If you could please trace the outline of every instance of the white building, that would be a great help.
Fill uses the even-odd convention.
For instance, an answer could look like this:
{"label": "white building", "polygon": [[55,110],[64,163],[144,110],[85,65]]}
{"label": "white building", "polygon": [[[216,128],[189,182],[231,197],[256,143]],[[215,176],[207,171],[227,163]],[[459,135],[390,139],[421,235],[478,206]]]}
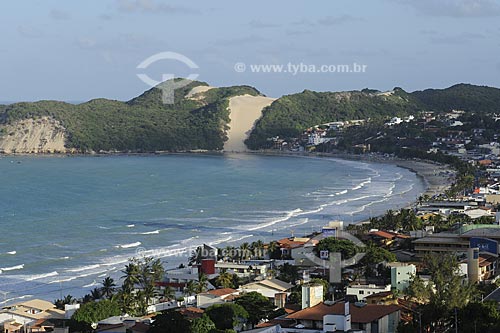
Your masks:
{"label": "white building", "polygon": [[353,295],[358,297],[358,300],[365,300],[365,297],[374,294],[391,290],[391,285],[382,286],[378,286],[373,284],[368,284],[370,285],[352,285],[348,287],[347,286],[347,290],[346,295]]}
{"label": "white building", "polygon": [[391,288],[400,291],[404,291],[409,285],[411,277],[416,275],[416,266],[412,264],[409,264],[397,262],[393,262],[386,265],[391,268]]}

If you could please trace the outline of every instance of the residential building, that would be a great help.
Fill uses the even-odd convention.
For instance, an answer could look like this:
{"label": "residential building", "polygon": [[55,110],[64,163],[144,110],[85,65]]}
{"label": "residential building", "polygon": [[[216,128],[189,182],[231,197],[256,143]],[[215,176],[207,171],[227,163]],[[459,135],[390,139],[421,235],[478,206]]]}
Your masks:
{"label": "residential building", "polygon": [[410,283],[411,277],[416,275],[416,267],[414,264],[410,264],[398,262],[394,262],[392,263],[388,263],[386,267],[390,267],[391,271],[391,288],[399,291],[403,291],[408,288]]}
{"label": "residential building", "polygon": [[28,330],[30,326],[37,324],[41,324],[40,320],[47,320],[51,319],[56,320],[61,320],[65,319],[65,312],[56,308],[54,304],[43,300],[36,299],[27,301],[3,307],[0,313],[0,324],[3,324],[5,333],[19,332]]}
{"label": "residential building", "polygon": [[253,292],[257,292],[268,298],[275,303],[276,306],[279,306],[279,304],[283,294],[288,296],[293,285],[283,281],[277,279],[271,278],[273,279],[266,279],[250,283],[240,286],[239,290],[243,293]]}
{"label": "residential building", "polygon": [[229,301],[233,301],[235,297],[239,295],[239,291],[231,288],[225,288],[219,289],[211,290],[207,292],[198,294],[196,296],[196,303],[198,308],[204,309],[214,304],[221,304]]}
{"label": "residential building", "polygon": [[255,263],[249,264],[251,263],[244,263],[222,262],[215,263],[215,268],[217,273],[227,272],[235,274],[239,277],[260,277],[265,278],[267,274],[268,265],[265,263],[259,264]]}
{"label": "residential building", "polygon": [[[289,329],[283,329],[283,332],[308,332],[308,330],[315,330],[318,332],[327,332],[357,330],[374,333],[383,333],[396,332],[400,319],[400,306],[396,305],[382,305],[359,303],[354,304],[350,303],[338,302],[339,303],[329,304],[321,303],[315,306],[298,311],[285,318],[295,320],[295,328]],[[296,328],[303,328],[304,330],[296,330]]]}
{"label": "residential building", "polygon": [[382,292],[389,291],[391,290],[391,285],[382,286],[378,286],[373,284],[370,284],[366,285],[352,285],[347,287],[346,295],[348,295],[357,296],[358,300],[365,300],[366,296]]}

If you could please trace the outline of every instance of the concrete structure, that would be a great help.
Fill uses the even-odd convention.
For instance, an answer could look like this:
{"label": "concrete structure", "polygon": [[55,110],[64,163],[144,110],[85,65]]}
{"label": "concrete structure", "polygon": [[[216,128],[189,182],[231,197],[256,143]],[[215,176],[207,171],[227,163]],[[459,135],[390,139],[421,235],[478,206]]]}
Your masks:
{"label": "concrete structure", "polygon": [[432,234],[422,238],[413,241],[414,247],[417,257],[422,257],[426,254],[432,252],[451,252],[459,254],[465,254],[469,247],[469,240],[462,238],[457,234],[451,233],[438,233],[436,234]]}
{"label": "concrete structure", "polygon": [[368,284],[370,285],[352,285],[348,287],[347,288],[346,295],[350,295],[357,296],[359,301],[360,300],[365,300],[365,297],[369,295],[376,294],[381,292],[390,291],[391,289],[391,285],[382,286],[378,286],[373,284]]}
{"label": "concrete structure", "polygon": [[467,269],[467,274],[468,278],[471,283],[475,283],[479,281],[479,249],[477,248],[469,248],[467,258],[468,262]]}
{"label": "concrete structure", "polygon": [[389,263],[388,262],[387,267],[390,267],[391,271],[391,288],[400,291],[404,291],[409,285],[411,277],[416,275],[416,266],[412,264],[409,264],[397,262]]}
{"label": "concrete structure", "polygon": [[324,289],[323,285],[319,284],[304,284],[306,285],[302,285],[302,309],[312,307],[322,302],[323,302],[324,294]]}
{"label": "concrete structure", "polygon": [[243,263],[221,262],[217,262],[215,265],[216,272],[220,274],[220,273],[227,272],[235,274],[239,277],[260,277],[265,278],[267,274],[267,268],[268,268],[267,264],[249,264]]}
{"label": "concrete structure", "polygon": [[414,246],[417,257],[421,257],[430,252],[449,252],[461,255],[466,255],[469,247],[471,238],[485,238],[493,240],[500,241],[500,225],[482,225],[479,224],[475,225],[468,225],[461,227],[456,233],[445,232],[428,235],[427,236],[413,241]]}

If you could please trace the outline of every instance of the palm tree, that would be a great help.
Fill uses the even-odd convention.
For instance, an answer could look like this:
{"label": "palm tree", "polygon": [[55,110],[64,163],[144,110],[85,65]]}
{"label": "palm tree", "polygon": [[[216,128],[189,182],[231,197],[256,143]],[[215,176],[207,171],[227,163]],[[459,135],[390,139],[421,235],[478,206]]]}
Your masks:
{"label": "palm tree", "polygon": [[201,247],[197,247],[196,250],[192,251],[191,255],[189,259],[189,265],[198,264],[200,264],[203,258],[203,252]]}
{"label": "palm tree", "polygon": [[192,281],[189,281],[184,289],[184,294],[187,296],[191,296],[196,293],[196,282],[191,280]]}
{"label": "palm tree", "polygon": [[277,242],[275,241],[271,241],[268,245],[268,252],[269,258],[272,258],[273,256],[273,254],[278,248],[279,247]]}
{"label": "palm tree", "polygon": [[97,300],[101,299],[102,295],[101,290],[100,288],[93,288],[95,289],[91,290],[91,295],[93,299],[93,300]]}
{"label": "palm tree", "polygon": [[122,312],[122,313],[126,314],[133,315],[135,314],[134,310],[136,306],[135,301],[134,295],[129,291],[127,290],[121,289],[114,296],[113,294],[113,299],[117,302]]}
{"label": "palm tree", "polygon": [[263,255],[262,251],[264,248],[264,243],[260,239],[252,243],[253,255],[255,258],[259,258],[263,257]]}
{"label": "palm tree", "polygon": [[122,271],[125,275],[121,277],[125,279],[123,285],[129,290],[133,290],[136,284],[138,284],[140,280],[139,279],[139,268],[137,264],[133,261],[129,262],[125,267],[125,270]]}
{"label": "palm tree", "polygon": [[233,260],[233,261],[238,259],[238,252],[235,247],[231,246],[226,246],[224,249],[224,259],[227,260]]}
{"label": "palm tree", "polygon": [[87,294],[83,296],[81,300],[81,303],[86,304],[84,303],[88,303],[92,301],[93,301],[92,295],[91,294]]}
{"label": "palm tree", "polygon": [[244,243],[242,243],[239,248],[240,250],[240,260],[245,260],[249,257],[250,251],[250,245],[246,242]]}
{"label": "palm tree", "polygon": [[207,289],[208,278],[205,274],[201,273],[198,278],[198,281],[195,285],[195,290],[197,294],[205,292]]}
{"label": "palm tree", "polygon": [[173,288],[167,285],[163,291],[163,295],[164,299],[170,300],[175,298],[175,292]]}
{"label": "palm tree", "polygon": [[151,263],[151,265],[152,277],[155,282],[161,282],[163,279],[165,271],[162,263],[160,259],[158,259]]}
{"label": "palm tree", "polygon": [[103,287],[102,285],[101,291],[103,295],[104,296],[109,299],[112,297],[115,290],[116,285],[111,277],[106,277],[102,282]]}
{"label": "palm tree", "polygon": [[[142,296],[146,305],[150,305],[150,303],[151,299],[153,299],[155,295],[155,289],[154,285],[150,285],[152,284],[148,285],[142,290]],[[145,312],[144,314],[146,314]]]}
{"label": "palm tree", "polygon": [[233,278],[232,274],[228,273],[229,272],[224,272],[219,275],[216,280],[217,284],[224,288],[229,288],[233,286]]}
{"label": "palm tree", "polygon": [[57,309],[64,310],[66,304],[74,304],[76,303],[76,299],[72,296],[71,295],[67,295],[62,299],[58,299],[54,301],[54,305],[55,304]]}

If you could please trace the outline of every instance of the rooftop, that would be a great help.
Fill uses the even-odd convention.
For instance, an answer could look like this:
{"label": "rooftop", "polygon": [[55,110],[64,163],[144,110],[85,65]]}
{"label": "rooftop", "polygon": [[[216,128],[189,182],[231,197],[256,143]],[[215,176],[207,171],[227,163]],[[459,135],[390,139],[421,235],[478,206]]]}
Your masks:
{"label": "rooftop", "polygon": [[[350,303],[349,308],[352,323],[370,323],[392,313],[398,311],[402,308],[397,305],[385,305],[367,304],[362,307],[355,306],[354,304]],[[321,303],[313,307],[307,308],[287,316],[286,318],[300,320],[322,321],[325,315],[344,315],[344,302],[340,302],[332,305],[328,305]]]}
{"label": "rooftop", "polygon": [[238,291],[234,289],[230,288],[223,288],[221,289],[216,289],[208,291],[207,294],[209,294],[220,297],[222,296],[229,295],[236,293],[238,293]]}

